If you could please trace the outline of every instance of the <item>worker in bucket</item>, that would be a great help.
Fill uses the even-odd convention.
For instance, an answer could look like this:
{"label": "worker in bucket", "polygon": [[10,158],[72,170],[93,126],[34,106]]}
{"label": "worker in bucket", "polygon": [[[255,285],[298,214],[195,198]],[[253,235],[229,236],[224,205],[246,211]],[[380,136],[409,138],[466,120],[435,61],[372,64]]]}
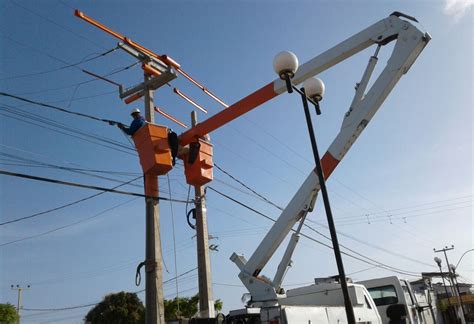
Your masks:
{"label": "worker in bucket", "polygon": [[132,136],[143,126],[147,123],[144,117],[140,115],[140,111],[137,107],[131,110],[131,115],[133,119],[132,123],[131,123],[130,127],[128,127],[120,123],[117,124],[118,129],[119,128],[128,135]]}

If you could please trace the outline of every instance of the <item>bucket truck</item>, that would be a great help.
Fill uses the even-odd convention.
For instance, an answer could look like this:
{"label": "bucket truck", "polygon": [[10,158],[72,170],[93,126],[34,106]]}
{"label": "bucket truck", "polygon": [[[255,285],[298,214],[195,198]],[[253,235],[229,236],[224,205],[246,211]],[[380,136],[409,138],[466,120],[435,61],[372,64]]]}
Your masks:
{"label": "bucket truck", "polygon": [[[307,214],[313,210],[320,186],[315,169],[308,176],[254,252],[248,260],[242,255],[235,253],[230,258],[240,270],[239,278],[249,292],[249,299],[245,309],[231,311],[226,319],[226,323],[347,323],[340,283],[338,278],[315,279],[314,284],[285,291],[282,285],[284,275],[289,267]],[[383,19],[328,50],[299,67],[293,78],[294,84],[298,84],[313,76],[326,70],[372,45],[376,46],[375,54],[371,57],[360,81],[356,86],[355,94],[349,109],[344,116],[341,128],[322,159],[323,177],[328,178],[362,132],[399,80],[409,69],[431,38],[429,34],[421,31],[415,26],[417,19],[395,11],[388,17]],[[348,287],[357,323],[382,323],[374,302],[364,285],[348,282]],[[291,237],[273,280],[261,275],[262,270],[286,237],[297,223],[299,223]],[[384,69],[367,91],[369,81],[378,60],[377,56],[380,48],[393,41],[396,43]],[[285,82],[277,78],[273,83],[273,93],[280,94],[286,91]]]}

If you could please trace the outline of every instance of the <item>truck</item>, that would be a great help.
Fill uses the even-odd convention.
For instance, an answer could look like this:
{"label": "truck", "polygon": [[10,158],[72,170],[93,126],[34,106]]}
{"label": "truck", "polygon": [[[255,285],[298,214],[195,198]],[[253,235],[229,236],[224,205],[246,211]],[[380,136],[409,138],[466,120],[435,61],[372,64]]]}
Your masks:
{"label": "truck", "polygon": [[382,323],[387,324],[398,319],[405,320],[405,324],[433,324],[437,323],[436,318],[436,306],[433,302],[434,298],[433,292],[428,289],[424,291],[427,292],[423,295],[416,293],[408,280],[399,278],[395,276],[372,279],[358,282],[366,287],[372,298],[378,310],[382,320]]}
{"label": "truck", "polygon": [[[299,84],[373,45],[377,47],[370,59],[360,81],[356,84],[354,97],[348,110],[344,115],[341,128],[321,160],[322,169],[321,174],[313,169],[248,260],[244,256],[234,252],[230,258],[240,270],[238,277],[249,292],[245,308],[231,311],[226,318],[226,323],[266,323],[271,324],[316,323],[349,323],[345,311],[352,304],[356,323],[382,323],[382,319],[370,293],[362,284],[340,281],[338,277],[315,280],[314,284],[289,290],[284,289],[283,280],[292,262],[292,256],[298,242],[307,215],[313,210],[321,186],[319,175],[324,179],[328,178],[365,128],[402,76],[407,72],[428,43],[432,37],[427,33],[423,32],[416,26],[418,22],[415,18],[399,12],[394,12],[388,16],[310,60],[292,72],[292,83]],[[289,79],[284,80],[280,77],[241,101],[239,105],[249,110],[290,89]],[[260,274],[270,259],[291,231],[293,231],[273,279]],[[368,86],[378,60],[379,50],[384,46],[395,41],[391,55],[379,76]],[[347,285],[351,302],[342,298],[342,285]],[[402,311],[401,306],[390,308],[396,313]]]}

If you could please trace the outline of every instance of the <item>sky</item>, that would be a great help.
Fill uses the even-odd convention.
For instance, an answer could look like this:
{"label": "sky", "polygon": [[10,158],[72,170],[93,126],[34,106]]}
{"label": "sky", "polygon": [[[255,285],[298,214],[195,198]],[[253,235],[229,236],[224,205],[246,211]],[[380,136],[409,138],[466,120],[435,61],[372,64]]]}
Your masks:
{"label": "sky", "polygon": [[[354,281],[394,275],[413,280],[423,272],[437,271],[432,250],[454,245],[448,256],[455,265],[466,250],[473,249],[473,49],[473,1],[225,1],[34,1],[6,0],[0,2],[0,91],[105,119],[130,123],[129,111],[135,107],[143,108],[143,100],[127,105],[120,100],[115,86],[82,73],[82,69],[105,75],[128,88],[142,81],[141,69],[134,64],[134,58],[118,50],[98,58],[94,57],[116,47],[117,40],[72,15],[75,8],[160,54],[167,54],[180,63],[183,69],[230,105],[276,78],[272,65],[273,57],[282,50],[292,50],[303,63],[397,10],[418,18],[418,28],[429,33],[433,38],[408,72],[404,75],[327,183],[340,243],[367,258],[416,275],[408,276],[343,256],[346,272]],[[144,203],[142,198],[106,193],[86,200],[97,191],[0,175],[1,223],[53,209],[85,199],[68,207],[0,226],[0,302],[16,304],[17,294],[9,285],[32,286],[22,294],[23,323],[80,323],[90,307],[73,307],[98,303],[107,293],[142,290],[134,284],[136,266],[144,259],[145,232]],[[142,193],[141,165],[129,139],[115,126],[0,96],[0,170],[110,188],[123,184],[120,190]],[[285,206],[315,165],[299,96],[284,94],[211,134],[217,165],[279,206]],[[234,252],[250,257],[273,223],[208,189],[207,198],[209,231],[219,251],[211,251],[214,298],[224,301],[224,311],[242,307],[241,297],[246,291],[238,278],[238,269],[228,258]],[[197,292],[196,251],[195,233],[186,222],[186,204],[161,201],[160,218],[164,263],[164,297],[191,296]],[[336,135],[353,96],[354,89],[375,49],[371,47],[319,75],[327,87],[320,116],[313,115],[319,150],[324,153]],[[289,288],[311,283],[313,279],[337,274],[333,250],[302,237],[282,286]],[[208,185],[276,219],[280,211],[257,197],[222,172],[214,168],[214,181]],[[189,125],[193,107],[164,86],[155,92],[155,105]],[[186,201],[188,189],[180,163],[167,176],[159,177],[160,195]],[[171,83],[210,111],[206,114],[198,111],[200,121],[224,109],[181,76]],[[328,234],[326,217],[319,198],[315,211],[308,216],[307,224],[323,234]],[[458,267],[461,282],[474,283],[474,253],[466,253]],[[272,278],[283,252],[281,247],[261,273]],[[374,77],[383,69],[393,46],[382,47]],[[156,114],[156,122],[181,133],[184,129]],[[306,228],[304,233],[323,243],[331,242]],[[177,282],[171,278],[187,272]],[[173,237],[176,242],[176,261],[174,256]]]}

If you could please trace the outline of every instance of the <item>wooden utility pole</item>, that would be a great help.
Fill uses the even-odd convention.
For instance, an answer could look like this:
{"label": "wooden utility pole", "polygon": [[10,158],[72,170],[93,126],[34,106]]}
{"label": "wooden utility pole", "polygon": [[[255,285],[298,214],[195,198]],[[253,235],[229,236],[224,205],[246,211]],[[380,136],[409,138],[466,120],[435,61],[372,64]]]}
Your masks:
{"label": "wooden utility pole", "polygon": [[[215,318],[215,313],[212,286],[211,268],[209,251],[207,217],[206,210],[204,186],[195,186],[195,199],[196,221],[197,256],[198,260],[198,275],[199,297],[199,317],[204,318]],[[197,122],[197,115],[194,110],[191,114],[192,127],[196,126]]]}
{"label": "wooden utility pole", "polygon": [[[164,301],[163,288],[162,265],[162,255],[160,234],[159,213],[159,199],[150,198],[158,196],[158,177],[153,175],[148,175],[144,175],[145,194],[150,197],[146,198],[146,247],[145,270],[146,292],[145,303],[146,311],[145,316],[146,324],[165,324],[164,315]],[[145,119],[150,123],[154,123],[154,111],[153,90],[146,88],[144,97],[145,103]],[[145,82],[149,80],[149,76],[145,75]]]}

